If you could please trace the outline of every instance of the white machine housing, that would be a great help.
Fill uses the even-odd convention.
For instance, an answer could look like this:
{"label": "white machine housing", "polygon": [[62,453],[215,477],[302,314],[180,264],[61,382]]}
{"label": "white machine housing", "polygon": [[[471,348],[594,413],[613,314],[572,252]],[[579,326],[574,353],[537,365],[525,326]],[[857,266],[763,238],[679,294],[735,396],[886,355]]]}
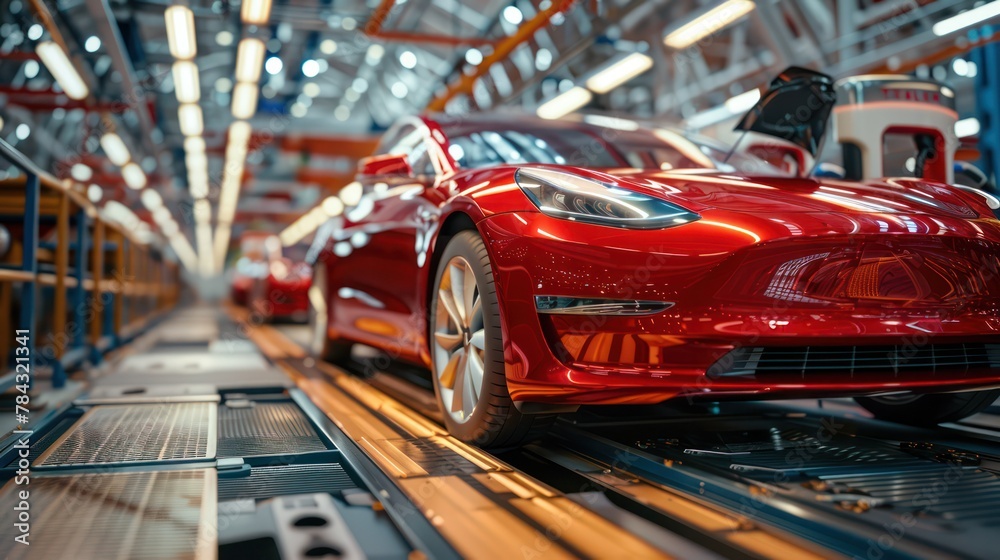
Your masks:
{"label": "white machine housing", "polygon": [[958,116],[955,107],[955,93],[949,87],[938,82],[897,75],[862,75],[843,79],[837,82],[838,102],[834,110],[836,137],[842,147],[847,178],[854,180],[876,179],[886,176],[884,153],[887,134],[929,135],[933,137],[936,155],[926,161],[922,176],[929,180],[952,183],[954,179],[954,159],[959,143],[954,131]]}

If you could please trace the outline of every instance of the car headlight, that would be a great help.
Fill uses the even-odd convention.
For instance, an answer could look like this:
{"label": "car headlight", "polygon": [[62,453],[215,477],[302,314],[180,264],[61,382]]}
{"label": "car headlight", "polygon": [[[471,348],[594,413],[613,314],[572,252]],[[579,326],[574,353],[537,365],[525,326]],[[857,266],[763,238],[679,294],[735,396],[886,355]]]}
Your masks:
{"label": "car headlight", "polygon": [[554,217],[596,224],[639,229],[657,229],[682,225],[701,218],[698,214],[671,203],[614,185],[610,185],[565,172],[543,169],[520,169],[516,172],[515,180],[524,193],[541,212]]}

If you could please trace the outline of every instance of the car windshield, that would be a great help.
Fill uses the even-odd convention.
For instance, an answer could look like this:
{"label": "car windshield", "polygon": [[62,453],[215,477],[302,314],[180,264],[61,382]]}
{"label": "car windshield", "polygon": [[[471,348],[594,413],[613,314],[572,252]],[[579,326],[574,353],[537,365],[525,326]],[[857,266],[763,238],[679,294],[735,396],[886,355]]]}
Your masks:
{"label": "car windshield", "polygon": [[540,163],[595,168],[627,168],[668,170],[681,169],[709,169],[758,175],[788,175],[784,171],[750,154],[739,152],[728,155],[728,147],[715,141],[700,138],[694,139],[669,129],[629,130],[595,126],[569,126],[563,125],[548,127],[485,127],[470,131],[450,131],[449,136],[449,151],[461,168],[479,168],[507,164]]}

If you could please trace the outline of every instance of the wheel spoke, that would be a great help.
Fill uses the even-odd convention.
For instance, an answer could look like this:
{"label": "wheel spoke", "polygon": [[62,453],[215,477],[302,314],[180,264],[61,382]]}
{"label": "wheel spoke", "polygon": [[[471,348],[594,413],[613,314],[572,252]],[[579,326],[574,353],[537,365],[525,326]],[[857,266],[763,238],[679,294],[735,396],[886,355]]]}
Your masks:
{"label": "wheel spoke", "polygon": [[466,404],[468,387],[466,357],[464,350],[461,350],[455,353],[458,358],[455,370],[456,373],[453,388],[453,399],[451,405],[451,412],[458,412],[460,411],[464,413],[468,405]]}
{"label": "wheel spoke", "polygon": [[439,380],[442,387],[454,390],[459,367],[462,363],[463,350],[459,350],[452,354],[439,377]]}
{"label": "wheel spoke", "polygon": [[463,309],[465,310],[466,326],[471,328],[473,319],[475,317],[477,298],[476,296],[477,286],[475,274],[471,268],[467,265],[464,270],[463,295]]}
{"label": "wheel spoke", "polygon": [[467,311],[472,307],[465,307],[464,287],[465,283],[464,278],[465,274],[464,267],[460,265],[449,265],[450,294],[459,319],[458,325],[466,325]]}
{"label": "wheel spoke", "polygon": [[455,299],[452,292],[446,289],[441,289],[439,292],[439,302],[446,311],[450,319],[457,328],[461,328],[464,323],[463,317],[458,310]]}
{"label": "wheel spoke", "polygon": [[481,329],[471,334],[470,344],[476,349],[481,351],[485,351],[485,329]]}
{"label": "wheel spoke", "polygon": [[467,355],[468,373],[467,381],[472,388],[472,392],[477,401],[481,393],[484,374],[484,364],[477,351],[473,350]]}
{"label": "wheel spoke", "polygon": [[450,352],[454,350],[462,341],[462,336],[458,333],[451,333],[438,331],[434,333],[435,340],[440,347]]}

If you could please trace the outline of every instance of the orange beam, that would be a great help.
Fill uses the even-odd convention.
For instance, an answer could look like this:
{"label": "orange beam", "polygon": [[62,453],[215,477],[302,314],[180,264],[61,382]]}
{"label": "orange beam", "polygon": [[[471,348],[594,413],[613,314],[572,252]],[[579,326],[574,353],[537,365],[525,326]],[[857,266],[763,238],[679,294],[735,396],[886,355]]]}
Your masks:
{"label": "orange beam", "polygon": [[471,94],[475,82],[487,73],[492,65],[505,60],[517,47],[531,39],[537,31],[546,26],[553,16],[570,8],[576,0],[555,0],[549,7],[522,24],[514,34],[496,43],[494,51],[479,64],[471,74],[464,74],[456,81],[450,84],[445,92],[431,100],[427,107],[428,112],[442,111],[449,100],[460,94]]}
{"label": "orange beam", "polygon": [[364,137],[336,137],[320,136],[290,135],[281,139],[281,150],[288,152],[306,152],[317,155],[328,155],[345,157],[357,159],[371,155],[377,147],[378,138]]}
{"label": "orange beam", "polygon": [[367,22],[364,29],[365,33],[369,35],[377,35],[380,31],[385,21],[390,15],[392,10],[395,6],[395,0],[383,0],[376,8]]}

